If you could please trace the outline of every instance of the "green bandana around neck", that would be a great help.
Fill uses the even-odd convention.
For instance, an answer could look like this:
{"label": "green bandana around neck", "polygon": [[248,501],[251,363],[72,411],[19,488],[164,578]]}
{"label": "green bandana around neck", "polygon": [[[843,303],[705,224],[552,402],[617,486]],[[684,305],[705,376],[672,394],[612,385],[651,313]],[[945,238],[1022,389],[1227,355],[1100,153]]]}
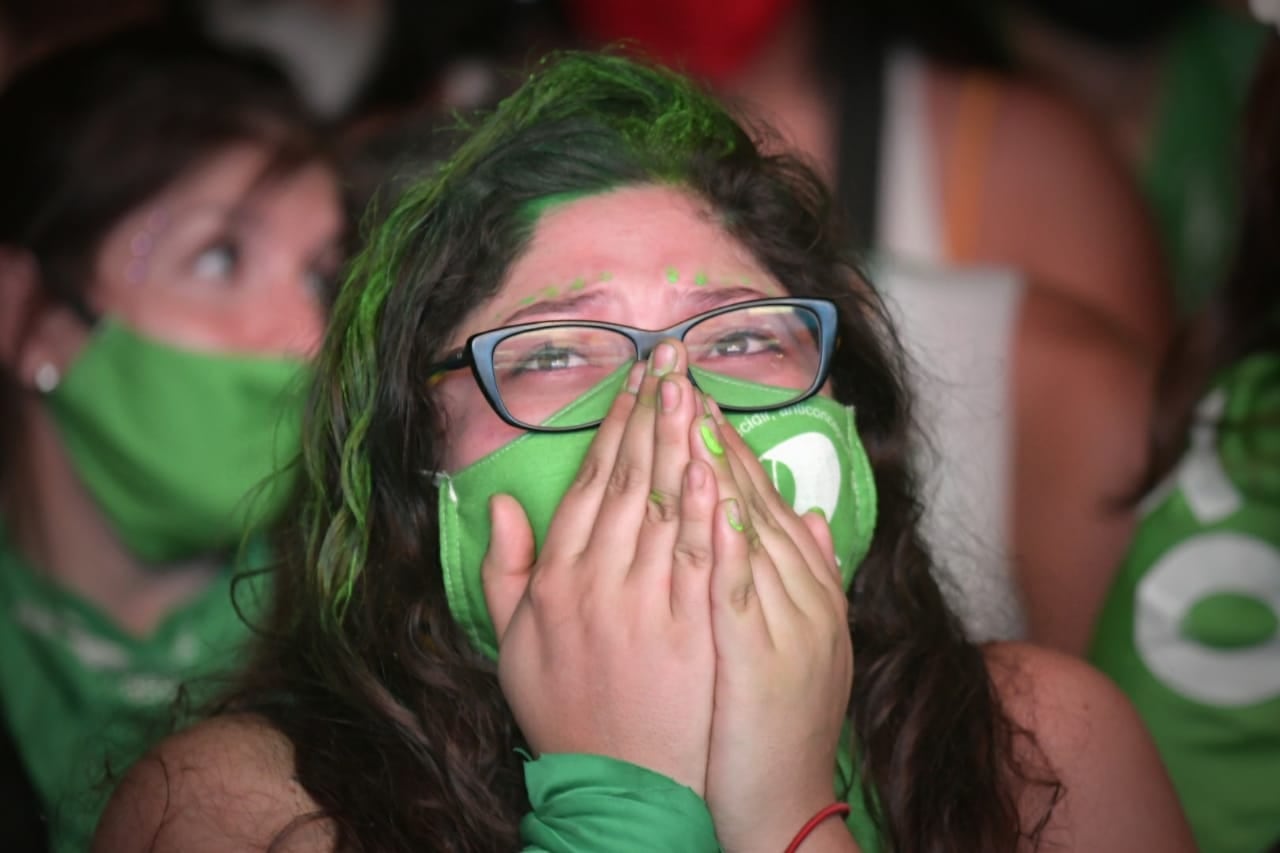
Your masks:
{"label": "green bandana around neck", "polygon": [[272,476],[292,463],[299,445],[306,363],[297,359],[194,352],[143,337],[117,322],[105,319],[61,382],[46,398],[73,467],[123,543],[147,563],[164,563],[240,544],[245,535],[277,517],[291,487],[286,476]]}
{"label": "green bandana around neck", "polygon": [[[489,499],[500,492],[514,496],[526,511],[540,550],[556,509],[578,471],[596,432],[592,430],[568,433],[528,433],[453,474],[438,474],[441,561],[450,613],[479,650],[493,659],[497,657],[497,641],[485,600],[480,568],[490,539]],[[876,494],[872,469],[855,427],[853,410],[827,397],[816,396],[778,411],[725,415],[770,476],[782,497],[799,513],[820,509],[828,519],[846,590],[869,547],[876,520]],[[579,418],[583,410],[601,416],[620,389],[625,369],[548,420],[549,426]],[[695,379],[702,389],[714,395],[716,383],[735,382],[758,393],[762,404],[778,398],[778,389],[696,372]]]}

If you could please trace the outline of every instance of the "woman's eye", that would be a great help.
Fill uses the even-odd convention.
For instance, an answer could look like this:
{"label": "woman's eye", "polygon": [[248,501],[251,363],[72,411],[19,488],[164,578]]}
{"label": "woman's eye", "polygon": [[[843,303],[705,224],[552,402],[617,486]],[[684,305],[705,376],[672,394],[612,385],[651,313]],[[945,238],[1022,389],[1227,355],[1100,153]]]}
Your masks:
{"label": "woman's eye", "polygon": [[585,365],[588,361],[573,350],[560,347],[543,347],[522,358],[515,366],[513,373],[518,374],[529,372],[556,371]]}
{"label": "woman's eye", "polygon": [[233,244],[225,243],[210,247],[199,254],[194,261],[193,268],[195,275],[201,278],[212,279],[227,279],[234,274],[239,258],[239,252]]}
{"label": "woman's eye", "polygon": [[326,302],[331,301],[335,295],[337,274],[329,271],[315,270],[309,270],[305,275],[305,286],[313,296]]}
{"label": "woman's eye", "polygon": [[743,331],[724,335],[712,342],[707,348],[711,355],[718,357],[732,357],[756,354],[767,351],[776,351],[780,348],[776,337],[751,331]]}

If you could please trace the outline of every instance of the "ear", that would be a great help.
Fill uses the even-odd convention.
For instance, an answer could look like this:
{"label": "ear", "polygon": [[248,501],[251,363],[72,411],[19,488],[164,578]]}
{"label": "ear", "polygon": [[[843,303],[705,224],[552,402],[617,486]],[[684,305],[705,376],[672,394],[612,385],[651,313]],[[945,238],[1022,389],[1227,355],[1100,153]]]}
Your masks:
{"label": "ear", "polygon": [[38,271],[35,259],[29,251],[17,247],[0,244],[0,366],[9,373],[22,379],[19,364],[38,295]]}
{"label": "ear", "polygon": [[38,261],[30,251],[16,246],[0,244],[0,369],[10,374],[21,387],[34,387],[36,372],[50,365],[62,374],[82,346],[87,333],[82,324],[70,310],[46,299],[42,288]]}

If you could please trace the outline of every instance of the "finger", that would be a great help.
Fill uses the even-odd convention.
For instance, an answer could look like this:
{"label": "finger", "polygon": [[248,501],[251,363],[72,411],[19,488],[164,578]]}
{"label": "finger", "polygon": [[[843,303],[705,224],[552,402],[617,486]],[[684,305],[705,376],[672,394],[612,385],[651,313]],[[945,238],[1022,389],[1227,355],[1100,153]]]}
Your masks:
{"label": "finger", "polygon": [[[789,539],[785,549],[796,548],[810,575],[831,593],[843,598],[843,590],[838,581],[834,587],[827,581],[833,561],[830,547],[824,548],[814,536],[810,528],[781,497],[772,479],[732,425],[728,424],[714,401],[708,398],[707,406],[723,440],[730,468],[736,479],[743,480],[742,490],[747,503],[748,512],[758,526],[768,547],[774,547],[773,532],[778,529]],[[802,588],[808,586],[803,575],[791,578],[788,588],[798,595],[804,595]],[[779,551],[771,551],[777,559],[783,556]]]}
{"label": "finger", "polygon": [[677,537],[671,552],[671,609],[673,617],[692,622],[709,619],[710,580],[715,560],[714,530],[717,501],[714,477],[703,461],[693,460],[687,464],[680,500],[680,519]]}
{"label": "finger", "polygon": [[482,562],[481,571],[486,604],[500,645],[515,610],[526,590],[535,560],[535,548],[533,532],[523,509],[516,499],[508,495],[497,494],[490,501],[491,534],[489,547]]}
{"label": "finger", "polygon": [[829,570],[831,579],[836,583],[842,598],[844,593],[842,575],[834,553],[834,543],[830,527],[824,514],[819,510],[812,510],[802,515],[801,520],[812,537],[820,552],[822,559]]}
{"label": "finger", "polygon": [[[723,513],[716,526],[717,568],[720,568],[720,549],[723,544],[732,547],[739,541],[745,545],[745,565],[731,569],[731,579],[721,581],[732,584],[728,590],[721,588],[721,607],[727,602],[731,610],[735,601],[741,599],[742,581],[738,574],[745,571],[750,594],[757,604],[757,609],[766,633],[772,636],[798,614],[798,606],[781,580],[774,558],[762,539],[762,530],[745,509],[748,496],[743,487],[745,480],[734,476],[730,461],[730,453],[723,444],[724,431],[709,417],[703,417],[697,424],[697,454],[705,456],[713,472]],[[782,538],[771,532],[775,550],[785,554]]]}
{"label": "finger", "polygon": [[753,569],[745,518],[735,497],[718,501],[712,529],[714,559],[709,590],[712,631],[718,659],[733,658],[744,652],[751,654],[770,649],[772,643],[760,596],[761,591]]}
{"label": "finger", "polygon": [[594,527],[628,420],[636,406],[638,390],[645,375],[645,363],[637,362],[632,368],[623,391],[616,396],[599,427],[578,472],[553,516],[543,548],[547,555],[579,554],[586,548]]}
{"label": "finger", "polygon": [[627,420],[600,503],[598,517],[586,549],[597,555],[602,566],[615,568],[623,576],[629,571],[636,555],[640,529],[645,518],[653,486],[653,471],[659,383],[666,377],[682,374],[686,360],[684,348],[678,341],[664,340],[654,348],[634,406]]}
{"label": "finger", "polygon": [[[778,573],[791,604],[811,614],[825,604],[831,592],[823,584],[829,571],[807,529],[790,508],[775,500],[777,493],[771,481],[764,479],[759,489],[748,472],[748,463],[758,468],[754,455],[741,443],[732,427],[726,424],[718,432],[724,441],[727,466],[739,490],[750,529],[754,531],[757,545],[752,550],[753,566],[767,558],[771,566],[763,568]],[[767,609],[765,613],[772,618],[785,618],[789,615],[784,611],[775,612]],[[810,553],[807,557],[800,545],[801,541],[807,543]],[[743,458],[743,450],[750,456]]]}
{"label": "finger", "polygon": [[771,625],[778,626],[785,620],[794,617],[796,608],[810,609],[818,605],[822,591],[813,579],[795,579],[792,575],[810,575],[811,571],[788,534],[782,529],[755,489],[727,441],[733,430],[728,424],[717,423],[710,416],[700,419],[699,430],[704,451],[713,462],[720,499],[731,497],[736,500],[741,512],[753,570],[775,574],[779,574],[779,566],[786,566],[786,582],[782,587],[784,596],[766,599],[766,613]]}
{"label": "finger", "polygon": [[662,581],[659,576],[668,577],[673,569],[672,555],[682,521],[682,494],[690,460],[688,428],[700,411],[700,401],[687,377],[677,373],[666,376],[658,384],[658,412],[655,426],[651,486],[636,549],[636,560],[632,568],[632,577],[647,576],[643,583],[661,584],[663,589],[667,588],[670,580]]}

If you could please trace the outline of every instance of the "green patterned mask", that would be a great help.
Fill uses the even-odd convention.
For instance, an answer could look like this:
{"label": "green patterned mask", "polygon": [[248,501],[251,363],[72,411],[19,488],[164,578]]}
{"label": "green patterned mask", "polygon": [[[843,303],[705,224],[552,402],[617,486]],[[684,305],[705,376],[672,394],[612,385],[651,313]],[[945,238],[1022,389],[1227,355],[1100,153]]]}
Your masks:
{"label": "green patterned mask", "polygon": [[146,562],[161,563],[239,544],[244,534],[277,517],[291,485],[284,478],[270,476],[293,461],[299,445],[305,363],[292,359],[193,352],[148,339],[111,320],[104,320],[59,386],[46,397],[75,470],[125,545]]}
{"label": "green patterned mask", "polygon": [[[569,433],[528,433],[454,474],[438,476],[442,568],[448,601],[453,616],[479,650],[496,659],[497,641],[484,596],[480,568],[490,540],[489,499],[500,492],[516,497],[527,514],[540,549],[555,511],[581,465],[595,434],[594,430]],[[846,589],[869,546],[876,519],[876,494],[870,463],[855,431],[853,410],[826,397],[814,397],[782,410],[725,416],[760,460],[782,496],[799,513],[820,509],[829,521]],[[548,424],[577,419],[584,408],[601,415],[621,387],[621,375],[602,384],[551,419]],[[714,395],[715,377],[699,374],[698,385]],[[777,390],[756,385],[762,404],[776,398]]]}

